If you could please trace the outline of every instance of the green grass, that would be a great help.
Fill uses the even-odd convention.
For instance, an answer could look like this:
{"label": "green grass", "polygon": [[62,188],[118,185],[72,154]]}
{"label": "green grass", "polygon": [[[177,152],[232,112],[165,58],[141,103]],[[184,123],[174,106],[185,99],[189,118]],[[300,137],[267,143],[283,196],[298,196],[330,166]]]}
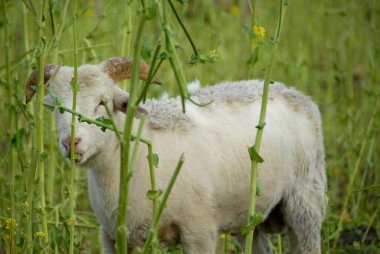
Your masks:
{"label": "green grass", "polygon": [[[376,253],[378,247],[362,238],[368,228],[368,237],[380,236],[380,147],[379,122],[380,86],[380,2],[376,0],[335,0],[292,0],[288,6],[271,79],[285,83],[311,96],[319,106],[322,114],[328,183],[329,208],[322,232],[324,253]],[[68,253],[70,238],[70,180],[69,175],[70,165],[64,161],[56,143],[50,111],[44,110],[44,153],[40,155],[45,168],[46,218],[49,235],[49,245],[44,244],[44,237],[35,233],[44,231],[44,214],[39,205],[41,199],[40,184],[42,179],[38,172],[32,172],[36,162],[35,153],[37,119],[34,113],[37,103],[24,105],[24,89],[27,76],[38,64],[35,49],[38,39],[38,28],[33,12],[21,1],[1,1],[0,21],[0,119],[0,251],[19,252],[23,253],[27,250]],[[266,37],[261,40],[258,60],[254,66],[248,67],[245,62],[250,58],[252,45],[247,30],[251,30],[251,21],[248,8],[238,1],[209,1],[192,0],[183,5],[173,2],[201,55],[217,61],[212,63],[189,65],[193,51],[192,47],[174,16],[170,15],[169,22],[174,25],[172,38],[187,82],[198,78],[205,85],[211,85],[222,81],[255,78],[264,79],[263,67],[269,62],[270,48],[266,43],[275,33],[278,11],[278,1],[257,1],[255,15],[256,23],[266,28]],[[121,52],[133,52],[132,45],[137,26],[136,9],[140,3],[135,1],[132,6],[133,17],[125,16],[130,12],[127,5],[120,1],[90,1],[78,1],[78,64],[96,63],[113,56],[120,56]],[[73,16],[74,8],[71,0],[65,16],[65,1],[46,1],[43,44],[46,48],[45,63],[54,63],[74,66]],[[98,253],[101,248],[98,223],[88,204],[86,170],[77,168],[75,172],[75,192],[71,193],[77,200],[75,210],[75,250],[84,253]],[[179,94],[176,78],[168,61],[164,61],[157,75],[165,83],[163,87],[153,86],[149,91],[148,97],[155,97],[165,90],[172,95]],[[147,22],[143,38],[143,59],[148,57],[159,38],[163,44],[165,40],[158,17]],[[279,253],[278,237],[271,238],[275,254]],[[342,232],[334,249],[335,233],[340,224]],[[132,37],[123,35],[129,28],[128,20],[132,20]],[[283,254],[287,249],[287,240],[282,238]],[[25,242],[29,233],[32,241],[26,248]],[[27,197],[31,189],[35,195]],[[14,218],[17,228],[13,222],[8,218]],[[225,248],[221,242],[220,251]]]}

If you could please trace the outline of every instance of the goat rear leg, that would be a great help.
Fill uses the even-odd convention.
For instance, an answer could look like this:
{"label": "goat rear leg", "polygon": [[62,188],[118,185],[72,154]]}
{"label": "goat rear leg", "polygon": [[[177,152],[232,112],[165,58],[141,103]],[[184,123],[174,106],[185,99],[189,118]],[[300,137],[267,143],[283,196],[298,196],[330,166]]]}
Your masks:
{"label": "goat rear leg", "polygon": [[204,223],[199,223],[200,221],[195,225],[186,225],[181,227],[181,242],[184,254],[216,254],[216,245],[218,234],[217,227],[209,221],[203,220]]}
{"label": "goat rear leg", "polygon": [[[272,253],[270,249],[268,239],[264,232],[258,227],[256,227],[254,233],[252,245],[252,254],[270,254]],[[246,235],[242,235],[240,234],[236,236],[242,248],[243,247],[244,249],[245,243]]]}
{"label": "goat rear leg", "polygon": [[325,196],[324,189],[314,184],[304,185],[304,188],[299,187],[292,190],[286,199],[284,199],[284,204],[283,209],[285,221],[288,227],[288,233],[293,250],[291,253],[298,254],[321,254],[321,238],[320,233],[325,212]]}

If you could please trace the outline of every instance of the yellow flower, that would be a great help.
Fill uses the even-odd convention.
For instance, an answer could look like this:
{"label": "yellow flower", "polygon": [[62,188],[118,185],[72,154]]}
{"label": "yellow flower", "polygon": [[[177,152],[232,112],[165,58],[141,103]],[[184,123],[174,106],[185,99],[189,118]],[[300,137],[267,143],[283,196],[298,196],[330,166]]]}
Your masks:
{"label": "yellow flower", "polygon": [[12,218],[8,218],[6,221],[6,228],[7,230],[11,230],[19,226],[18,225],[18,224],[16,220]]}
{"label": "yellow flower", "polygon": [[259,26],[255,24],[253,27],[253,30],[254,32],[257,36],[262,38],[265,37],[266,31],[266,30],[263,26]]}
{"label": "yellow flower", "polygon": [[42,231],[39,231],[35,233],[36,237],[37,237],[41,238],[46,236],[46,233]]}
{"label": "yellow flower", "polygon": [[70,219],[69,219],[66,221],[68,225],[73,225],[74,224],[74,220]]}
{"label": "yellow flower", "polygon": [[10,235],[5,233],[4,235],[3,233],[3,239],[6,240],[10,239]]}
{"label": "yellow flower", "polygon": [[230,7],[230,12],[235,16],[239,15],[240,13],[240,8],[236,5],[232,4]]}
{"label": "yellow flower", "polygon": [[96,12],[95,8],[94,8],[96,4],[95,0],[89,0],[87,5],[88,7],[88,8],[85,13],[86,16],[93,16],[97,13]]}
{"label": "yellow flower", "polygon": [[86,16],[90,16],[90,17],[95,15],[96,13],[94,9],[87,9],[85,13]]}

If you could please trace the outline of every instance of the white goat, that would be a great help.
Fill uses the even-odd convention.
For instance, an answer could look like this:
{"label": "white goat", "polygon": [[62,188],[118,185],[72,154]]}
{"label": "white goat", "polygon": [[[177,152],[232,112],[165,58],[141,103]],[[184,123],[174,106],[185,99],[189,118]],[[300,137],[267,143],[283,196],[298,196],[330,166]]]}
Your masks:
{"label": "white goat", "polygon": [[[186,114],[182,113],[179,99],[149,100],[143,105],[147,114],[147,121],[143,131],[143,137],[151,140],[160,159],[156,174],[157,188],[165,189],[181,152],[185,154],[186,160],[174,186],[159,224],[159,237],[162,245],[182,244],[183,252],[189,254],[200,254],[215,253],[218,236],[222,232],[234,233],[243,244],[245,238],[239,234],[239,229],[246,224],[249,198],[250,160],[247,149],[254,141],[259,114],[262,91],[262,81],[226,82],[194,92],[193,98],[200,102],[215,101],[206,108],[188,104]],[[320,231],[325,211],[325,193],[326,181],[324,165],[324,152],[319,111],[311,99],[276,82],[270,88],[266,123],[260,152],[265,162],[259,166],[258,183],[262,192],[257,198],[256,211],[262,214],[264,219],[255,232],[253,253],[270,253],[265,233],[286,231],[290,238],[294,253],[321,253]],[[77,163],[88,168],[89,192],[92,207],[101,223],[104,248],[106,253],[114,253],[115,228],[118,202],[120,155],[117,137],[112,131],[102,132],[97,126],[76,122],[76,153],[81,155]],[[128,93],[117,87],[115,83],[131,76],[131,58],[110,58],[98,65],[86,65],[79,67],[78,74],[79,91],[78,96],[77,110],[91,118],[108,117],[101,103],[102,97],[106,99],[113,112],[117,126],[123,127],[128,99]],[[143,245],[151,223],[152,203],[145,196],[150,187],[146,147],[142,145],[130,183],[127,227],[129,231],[128,243],[131,248]],[[71,108],[73,95],[69,84],[73,76],[73,67],[45,65],[45,82],[51,78],[50,89],[61,98],[64,104]],[[68,158],[69,152],[71,114],[55,111],[58,136],[63,154]],[[27,83],[26,96],[28,102],[34,94],[33,87],[36,83],[36,72],[30,75]],[[141,64],[140,79],[145,79],[149,66]],[[46,100],[51,101],[53,96],[47,95]]]}

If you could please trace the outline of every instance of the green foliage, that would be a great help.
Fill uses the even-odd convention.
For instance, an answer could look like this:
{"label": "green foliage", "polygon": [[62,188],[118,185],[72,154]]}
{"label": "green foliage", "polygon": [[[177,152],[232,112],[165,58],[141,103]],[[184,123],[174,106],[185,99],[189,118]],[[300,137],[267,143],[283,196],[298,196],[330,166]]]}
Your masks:
{"label": "green foliage", "polygon": [[[101,117],[96,119],[95,120],[108,126],[109,126],[110,129],[112,126],[112,120],[107,118]],[[104,133],[106,130],[106,128],[105,127],[101,127],[101,129]],[[84,121],[80,119],[79,119],[79,121]]]}
{"label": "green foliage", "polygon": [[152,157],[152,161],[154,166],[157,167],[158,167],[159,161],[159,156],[157,154],[153,154]]}
{"label": "green foliage", "polygon": [[250,217],[249,222],[247,225],[240,228],[240,232],[245,235],[252,231],[257,225],[263,221],[263,219],[262,214],[257,213]]}
{"label": "green foliage", "polygon": [[[321,109],[326,153],[326,171],[328,175],[328,192],[329,205],[323,231],[323,252],[338,253],[376,253],[378,245],[356,239],[350,245],[339,245],[347,232],[353,233],[362,226],[371,228],[380,236],[379,206],[380,154],[379,118],[375,106],[380,95],[380,74],[379,13],[380,1],[367,1],[292,0],[289,5],[271,79],[285,83],[311,96]],[[54,123],[49,121],[50,111],[44,111],[44,152],[38,156],[45,165],[45,177],[52,176],[53,188],[44,190],[53,197],[43,210],[37,205],[41,198],[39,186],[41,182],[40,174],[32,171],[36,164],[37,148],[32,145],[37,121],[33,112],[37,104],[33,101],[31,105],[24,105],[24,83],[29,73],[38,66],[34,57],[45,51],[45,63],[74,66],[72,33],[73,7],[69,4],[65,15],[65,1],[46,1],[46,12],[42,19],[45,30],[40,42],[36,45],[38,24],[33,10],[37,7],[37,1],[11,1],[1,0],[0,21],[0,97],[0,115],[2,123],[0,129],[0,252],[6,252],[12,246],[21,253],[38,253],[42,251],[64,253],[69,253],[69,187],[68,166],[55,142]],[[146,1],[148,21],[143,36],[142,58],[150,64],[157,43],[165,44],[164,29],[170,35],[186,80],[199,79],[202,84],[214,84],[221,81],[254,78],[263,79],[265,70],[270,59],[269,51],[274,42],[276,22],[277,1],[257,1],[255,22],[266,29],[266,36],[259,37],[252,27],[251,18],[243,1],[237,5],[232,1],[178,1],[171,1],[184,26],[179,23],[170,5],[168,26],[162,27],[162,2],[158,1],[158,10],[152,1]],[[133,52],[130,42],[136,35],[137,11],[141,10],[139,1],[132,1],[131,15],[127,15],[129,6],[122,1],[78,1],[78,64],[94,64],[113,56],[119,56],[121,52]],[[99,225],[89,205],[86,182],[86,170],[76,169],[75,174],[75,198],[81,201],[76,204],[75,239],[74,247],[77,252],[99,253],[101,247],[98,239]],[[150,86],[147,90],[147,98],[158,97],[164,90],[172,96],[179,94],[181,88],[186,97],[185,86],[178,86],[169,59],[171,53],[163,46],[159,51],[155,68],[157,77],[163,82],[164,86]],[[78,115],[79,120],[94,124],[104,124],[103,129],[113,129],[109,118],[96,121]],[[47,245],[36,233],[43,230],[43,211],[47,218],[49,241]],[[343,226],[337,246],[333,249],[335,233],[341,217]],[[230,251],[241,252],[235,238],[229,237],[228,244]],[[18,225],[13,232],[6,228],[8,218],[14,218]],[[33,224],[32,241],[26,244],[29,220]],[[57,97],[53,107],[65,112],[61,101]],[[250,156],[258,161],[263,158],[250,148]],[[344,199],[348,194],[347,211],[341,215]],[[164,250],[164,253],[180,253],[180,247]],[[156,168],[160,160],[153,153],[153,164]],[[147,196],[163,198],[156,190]],[[370,121],[374,114],[372,130],[367,133]],[[184,27],[194,42],[194,48],[184,31]],[[284,254],[289,249],[284,237]],[[129,18],[134,22],[129,32]],[[49,143],[53,143],[53,150],[47,150]],[[277,251],[276,238],[272,247]],[[262,185],[261,197],[266,194]],[[275,127],[281,132],[280,122]],[[54,168],[48,167],[52,159]],[[252,120],[252,132],[256,123]],[[61,40],[57,37],[61,29]],[[34,194],[28,199],[28,192]],[[250,228],[255,223],[252,218]],[[260,194],[258,186],[255,193]]]}
{"label": "green foliage", "polygon": [[151,200],[155,200],[153,199],[157,198],[162,195],[163,191],[162,193],[162,190],[149,190],[146,195],[147,198]]}
{"label": "green foliage", "polygon": [[248,149],[248,150],[250,157],[252,161],[255,161],[259,163],[263,163],[264,162],[263,158],[259,155],[255,148],[255,146],[253,146]]}

